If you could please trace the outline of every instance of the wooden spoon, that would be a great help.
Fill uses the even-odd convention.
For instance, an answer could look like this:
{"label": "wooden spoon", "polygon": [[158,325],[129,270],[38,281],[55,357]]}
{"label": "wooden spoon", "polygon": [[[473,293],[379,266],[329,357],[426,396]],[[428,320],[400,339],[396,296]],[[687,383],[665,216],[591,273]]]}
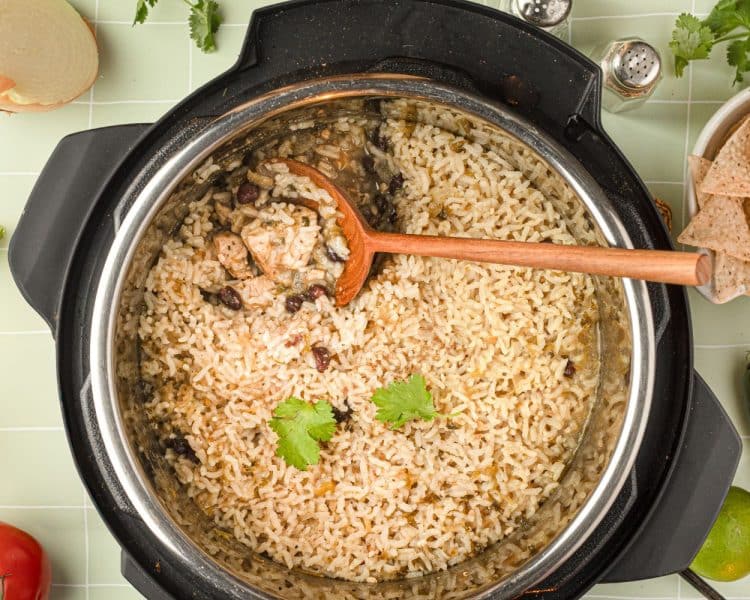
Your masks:
{"label": "wooden spoon", "polygon": [[316,186],[328,192],[335,202],[342,216],[338,222],[348,242],[350,255],[336,284],[335,301],[340,306],[348,304],[360,291],[370,270],[374,254],[378,252],[407,254],[494,263],[507,265],[621,277],[689,286],[698,286],[707,283],[711,275],[711,262],[706,255],[687,252],[566,245],[467,238],[461,238],[380,232],[371,228],[356,207],[339,188],[317,169],[295,160],[278,158],[268,162],[284,163],[292,174],[309,178]]}

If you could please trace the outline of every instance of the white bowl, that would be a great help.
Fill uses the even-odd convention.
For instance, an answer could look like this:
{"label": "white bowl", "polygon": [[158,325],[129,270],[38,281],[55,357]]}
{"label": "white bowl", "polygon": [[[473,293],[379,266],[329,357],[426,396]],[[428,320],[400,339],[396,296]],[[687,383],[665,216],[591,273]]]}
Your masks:
{"label": "white bowl", "polygon": [[[706,124],[702,130],[692,150],[692,154],[713,160],[717,152],[746,115],[750,115],[750,87],[741,91],[722,105]],[[692,218],[696,213],[698,209],[695,190],[691,176],[688,173],[687,182],[687,217]],[[696,288],[704,297],[713,302],[710,284]],[[700,251],[713,256],[711,252],[701,248]]]}

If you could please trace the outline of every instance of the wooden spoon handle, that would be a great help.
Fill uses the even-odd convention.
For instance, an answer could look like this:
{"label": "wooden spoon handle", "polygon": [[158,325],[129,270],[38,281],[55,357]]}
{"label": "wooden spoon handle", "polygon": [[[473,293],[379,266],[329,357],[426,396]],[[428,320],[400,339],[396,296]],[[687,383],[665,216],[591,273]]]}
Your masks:
{"label": "wooden spoon handle", "polygon": [[370,251],[459,259],[527,267],[613,276],[690,286],[704,285],[710,279],[711,271],[710,259],[703,254],[668,251],[579,246],[466,238],[458,238],[374,232],[368,232],[367,246]]}

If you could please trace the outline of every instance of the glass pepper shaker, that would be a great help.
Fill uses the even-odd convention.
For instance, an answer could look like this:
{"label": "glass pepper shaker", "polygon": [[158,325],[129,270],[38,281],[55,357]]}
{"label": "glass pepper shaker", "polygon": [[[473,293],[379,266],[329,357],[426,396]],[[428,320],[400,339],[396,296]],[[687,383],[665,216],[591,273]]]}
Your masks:
{"label": "glass pepper shaker", "polygon": [[632,37],[613,41],[592,51],[589,57],[601,67],[603,74],[603,83],[602,106],[610,112],[616,113],[636,108],[644,103],[654,92],[662,76],[661,59],[657,50],[640,38]]}
{"label": "glass pepper shaker", "polygon": [[502,0],[499,8],[533,25],[537,26],[558,37],[567,41],[569,36],[568,23],[572,6],[572,0]]}

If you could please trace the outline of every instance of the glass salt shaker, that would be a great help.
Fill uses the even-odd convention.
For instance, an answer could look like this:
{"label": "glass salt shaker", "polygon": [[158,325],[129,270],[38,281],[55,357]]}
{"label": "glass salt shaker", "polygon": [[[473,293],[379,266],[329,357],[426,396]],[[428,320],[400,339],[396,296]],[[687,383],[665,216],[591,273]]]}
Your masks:
{"label": "glass salt shaker", "polygon": [[615,113],[633,109],[643,104],[654,92],[662,76],[661,59],[657,50],[640,38],[633,37],[616,40],[594,49],[590,55],[591,59],[601,67],[603,74],[602,106],[610,112]]}
{"label": "glass salt shaker", "polygon": [[501,0],[499,8],[564,40],[569,42],[569,32],[568,23],[572,6],[572,0]]}

